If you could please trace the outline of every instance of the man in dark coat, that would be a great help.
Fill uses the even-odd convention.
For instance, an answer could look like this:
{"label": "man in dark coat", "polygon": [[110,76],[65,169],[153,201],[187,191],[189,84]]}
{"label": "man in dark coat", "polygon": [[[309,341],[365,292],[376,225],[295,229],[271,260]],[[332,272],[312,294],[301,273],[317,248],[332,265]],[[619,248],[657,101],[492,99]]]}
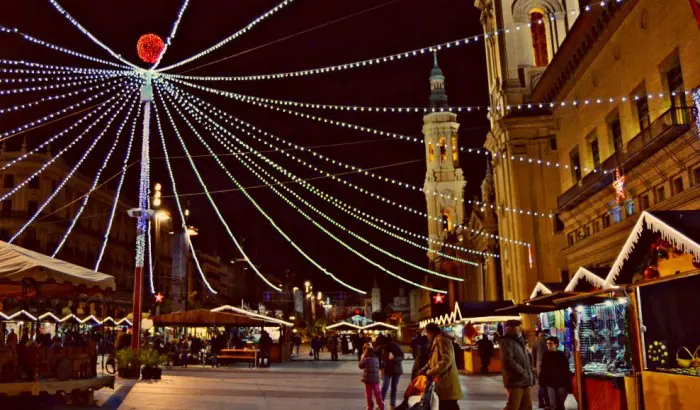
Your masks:
{"label": "man in dark coat", "polygon": [[382,396],[382,401],[386,400],[387,392],[391,386],[390,404],[392,409],[396,406],[397,388],[401,374],[403,374],[402,363],[404,358],[404,354],[397,342],[390,335],[383,338],[383,344],[379,347],[380,359],[380,366],[383,371],[383,381],[381,390]]}
{"label": "man in dark coat", "polygon": [[334,361],[338,361],[339,359],[338,353],[339,345],[339,339],[337,335],[335,335],[330,338],[329,343],[329,348],[331,355],[331,360]]}
{"label": "man in dark coat", "polygon": [[490,365],[491,361],[491,357],[493,353],[494,347],[493,343],[489,340],[488,335],[484,334],[483,336],[477,343],[478,352],[481,363],[480,374],[488,374],[488,369]]}
{"label": "man in dark coat", "polygon": [[507,404],[504,410],[532,410],[531,388],[535,383],[535,377],[530,358],[521,335],[520,321],[512,320],[506,323],[506,333],[500,341],[500,345],[501,359],[503,367],[503,378],[505,387],[507,391]]}

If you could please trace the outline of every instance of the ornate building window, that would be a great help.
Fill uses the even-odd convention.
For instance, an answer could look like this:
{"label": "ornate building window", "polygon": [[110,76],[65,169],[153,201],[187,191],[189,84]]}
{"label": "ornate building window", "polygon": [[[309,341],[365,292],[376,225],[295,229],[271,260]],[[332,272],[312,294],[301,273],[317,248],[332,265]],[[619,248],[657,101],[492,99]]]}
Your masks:
{"label": "ornate building window", "polygon": [[429,139],[428,142],[428,151],[429,161],[431,164],[434,160],[434,145],[432,139]]}
{"label": "ornate building window", "polygon": [[443,136],[439,141],[440,149],[440,154],[441,162],[445,162],[447,159],[446,140]]}
{"label": "ornate building window", "polygon": [[457,137],[453,136],[451,139],[452,157],[453,162],[457,163],[458,161],[458,154]]}
{"label": "ornate building window", "polygon": [[535,66],[538,67],[543,67],[547,65],[549,61],[547,46],[547,40],[544,14],[540,9],[535,9],[530,12],[530,19],[531,37],[533,49]]}
{"label": "ornate building window", "polygon": [[450,231],[452,227],[452,223],[450,213],[451,212],[447,209],[443,209],[441,212],[441,227],[443,231]]}

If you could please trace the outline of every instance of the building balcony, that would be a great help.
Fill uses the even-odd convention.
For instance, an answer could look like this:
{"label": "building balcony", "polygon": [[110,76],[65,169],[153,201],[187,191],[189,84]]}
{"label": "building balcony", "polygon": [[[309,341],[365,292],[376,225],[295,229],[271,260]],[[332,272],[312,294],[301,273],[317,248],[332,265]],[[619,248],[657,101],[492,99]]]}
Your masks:
{"label": "building balcony", "polygon": [[[624,152],[619,151],[612,155],[601,164],[602,169],[611,170],[617,168],[622,168],[628,172],[651,157],[663,148],[690,130],[694,117],[690,106],[681,108],[671,108],[661,115],[645,129],[628,142]],[[611,185],[614,177],[613,173],[590,172],[575,185],[558,197],[558,208],[559,212],[571,210],[594,194]]]}

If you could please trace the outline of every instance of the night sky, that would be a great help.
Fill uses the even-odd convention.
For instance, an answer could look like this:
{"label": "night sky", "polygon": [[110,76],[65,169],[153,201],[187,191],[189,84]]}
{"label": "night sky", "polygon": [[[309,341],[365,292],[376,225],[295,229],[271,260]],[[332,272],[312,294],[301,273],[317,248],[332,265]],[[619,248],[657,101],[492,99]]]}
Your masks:
{"label": "night sky", "polygon": [[[332,1],[324,0],[297,0],[241,37],[203,58],[172,71],[192,75],[249,75],[314,68],[392,54],[481,33],[479,12],[470,0],[391,0],[387,6],[273,45],[267,43],[380,4],[377,0]],[[203,85],[261,97],[332,104],[392,106],[428,106],[431,56],[425,56],[346,71],[298,78],[247,82],[208,82]],[[363,144],[318,148],[320,153],[360,167],[373,167],[408,161],[419,161],[374,171],[422,187],[425,174],[423,145],[396,140],[380,141],[378,136],[311,121],[200,92],[195,93],[221,109],[294,143],[311,146],[373,140]],[[64,0],[59,3],[97,37],[131,62],[138,62],[135,44],[140,35],[151,32],[167,38],[181,1],[171,0],[108,1]],[[323,291],[342,290],[296,252],[238,191],[213,196],[236,236],[246,239],[244,247],[262,271],[281,276],[286,268],[296,273],[298,283],[311,278]],[[252,196],[307,253],[338,276],[360,288],[369,289],[376,277],[389,293],[405,284],[390,278],[334,242],[276,196],[268,187],[249,190]],[[172,64],[218,42],[277,4],[277,0],[242,0],[234,1],[192,0],[161,66]],[[108,61],[111,57],[74,28],[45,0],[3,0],[0,4],[0,24]],[[450,105],[486,105],[488,97],[483,45],[473,44],[439,53]],[[426,220],[327,180],[311,181],[317,187],[369,213],[421,234],[427,234]],[[235,249],[204,196],[182,197],[192,211],[191,223],[200,229],[194,247],[229,258]],[[298,186],[289,185],[318,208],[376,244],[415,263],[427,265],[426,252],[389,237],[343,213]],[[421,136],[422,114],[346,113],[295,108],[317,115],[414,136]],[[6,34],[0,35],[1,58],[24,58],[43,63],[95,67],[95,63],[66,56]],[[416,209],[425,210],[425,198],[421,192],[412,192],[356,174],[345,179]],[[325,222],[307,208],[303,209],[356,249],[390,269],[419,282],[423,273],[382,255]],[[459,114],[461,147],[481,147],[489,125],[483,113]],[[0,117],[0,130],[4,131],[79,99],[67,100]],[[483,156],[461,156],[467,180],[467,198],[477,194],[485,166]],[[210,190],[234,187],[212,158],[195,160]],[[172,159],[180,195],[202,192],[186,159]],[[152,133],[152,180],[163,183],[165,196],[172,193],[158,136]],[[102,141],[80,170],[92,176],[112,143],[113,132]],[[26,134],[30,149],[76,119],[72,118]],[[246,187],[261,183],[232,157],[222,157],[225,164]],[[205,154],[205,150],[181,121],[177,124],[192,154]],[[269,156],[303,178],[318,176],[311,170],[295,165],[277,153]],[[115,175],[125,154],[125,137],[103,175]],[[137,165],[129,170],[124,194],[133,200],[137,195]],[[345,171],[305,153],[293,153],[330,172]],[[168,123],[164,123],[171,156],[183,155]],[[36,93],[26,98],[0,98],[0,108],[38,98]],[[204,67],[200,65],[240,53],[244,54]],[[237,135],[258,149],[265,147],[241,134]],[[208,140],[218,153],[225,150],[209,136]],[[169,199],[164,206],[174,212],[175,204]],[[76,161],[77,155],[68,155],[68,163]],[[88,140],[75,151],[84,152]],[[63,138],[55,150],[66,145]]]}

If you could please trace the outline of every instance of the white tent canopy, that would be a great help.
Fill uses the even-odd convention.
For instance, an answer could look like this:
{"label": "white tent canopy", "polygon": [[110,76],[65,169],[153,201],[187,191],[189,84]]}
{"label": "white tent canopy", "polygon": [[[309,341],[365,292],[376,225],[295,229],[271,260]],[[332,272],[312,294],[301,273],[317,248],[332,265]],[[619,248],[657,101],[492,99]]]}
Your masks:
{"label": "white tent canopy", "polygon": [[53,281],[57,283],[70,283],[75,286],[84,285],[89,288],[93,287],[116,289],[114,276],[101,273],[73,264],[50,257],[46,255],[4,242],[0,240],[0,278],[14,282],[19,282],[27,277],[40,282]]}

